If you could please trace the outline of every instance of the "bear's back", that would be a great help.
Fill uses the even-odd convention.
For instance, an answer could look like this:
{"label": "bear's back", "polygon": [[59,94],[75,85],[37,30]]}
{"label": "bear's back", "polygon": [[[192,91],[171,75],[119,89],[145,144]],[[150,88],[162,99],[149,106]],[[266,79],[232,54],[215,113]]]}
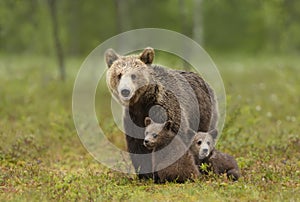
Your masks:
{"label": "bear's back", "polygon": [[227,170],[239,168],[238,167],[237,163],[234,157],[228,154],[221,152],[217,150],[214,150],[214,154],[211,156],[210,161],[212,164],[212,166],[219,170],[220,173],[223,173],[227,171]]}

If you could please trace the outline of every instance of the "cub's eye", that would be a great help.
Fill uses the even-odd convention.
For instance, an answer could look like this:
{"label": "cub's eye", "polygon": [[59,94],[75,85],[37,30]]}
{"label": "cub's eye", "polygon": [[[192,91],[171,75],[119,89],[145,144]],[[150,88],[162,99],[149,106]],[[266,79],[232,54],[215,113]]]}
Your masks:
{"label": "cub's eye", "polygon": [[202,143],[202,141],[201,140],[196,143],[199,145],[203,144]]}
{"label": "cub's eye", "polygon": [[159,134],[153,133],[153,137],[156,138],[158,135]]}
{"label": "cub's eye", "polygon": [[123,74],[118,74],[117,76],[118,80],[120,80],[122,75]]}
{"label": "cub's eye", "polygon": [[134,74],[132,74],[131,77],[132,80],[135,80],[136,79],[136,75]]}
{"label": "cub's eye", "polygon": [[210,145],[210,142],[207,142],[208,145]]}

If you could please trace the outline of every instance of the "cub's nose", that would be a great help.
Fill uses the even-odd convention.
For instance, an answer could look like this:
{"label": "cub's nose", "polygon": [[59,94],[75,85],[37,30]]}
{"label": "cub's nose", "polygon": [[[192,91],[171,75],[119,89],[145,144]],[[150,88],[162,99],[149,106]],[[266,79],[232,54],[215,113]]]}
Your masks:
{"label": "cub's nose", "polygon": [[208,149],[203,149],[203,152],[206,153],[208,152]]}
{"label": "cub's nose", "polygon": [[144,145],[147,145],[149,142],[149,140],[145,139],[144,141]]}
{"label": "cub's nose", "polygon": [[130,90],[126,89],[122,89],[124,90],[121,90],[121,95],[124,97],[128,97],[130,94]]}

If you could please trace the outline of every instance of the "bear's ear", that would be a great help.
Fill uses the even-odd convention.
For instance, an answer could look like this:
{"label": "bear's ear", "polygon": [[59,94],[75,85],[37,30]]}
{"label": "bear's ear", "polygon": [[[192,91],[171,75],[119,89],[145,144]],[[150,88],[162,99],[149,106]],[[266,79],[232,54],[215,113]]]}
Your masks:
{"label": "bear's ear", "polygon": [[165,122],[164,127],[166,130],[170,130],[172,125],[172,121],[170,120],[169,120]]}
{"label": "bear's ear", "polygon": [[146,117],[144,121],[144,123],[146,127],[152,123],[153,122],[151,118],[150,117]]}
{"label": "bear's ear", "polygon": [[208,132],[209,133],[215,141],[216,137],[217,139],[218,134],[218,130],[216,129],[214,129]]}
{"label": "bear's ear", "polygon": [[155,52],[154,54],[154,49],[150,47],[146,47],[148,48],[145,48],[143,52],[141,53],[139,57],[141,61],[145,63],[146,64],[152,64],[154,58]]}
{"label": "bear's ear", "polygon": [[114,61],[118,59],[119,57],[119,55],[112,49],[108,49],[105,53],[105,58],[108,68],[110,68]]}

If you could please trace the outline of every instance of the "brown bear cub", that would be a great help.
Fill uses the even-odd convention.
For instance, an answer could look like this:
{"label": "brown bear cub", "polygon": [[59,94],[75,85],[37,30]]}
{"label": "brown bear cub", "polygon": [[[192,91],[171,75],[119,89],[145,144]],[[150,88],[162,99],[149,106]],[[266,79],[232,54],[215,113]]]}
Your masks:
{"label": "brown bear cub", "polygon": [[[221,174],[226,173],[227,177],[235,181],[240,177],[240,172],[236,160],[231,156],[227,154],[223,153],[219,151],[214,148],[215,142],[218,132],[216,129],[214,129],[208,132],[195,132],[189,129],[189,133],[195,133],[192,145],[191,144],[190,150],[194,156],[195,163],[199,166],[203,163],[209,164],[208,170],[212,170],[215,174]],[[204,171],[198,170],[202,173]]]}
{"label": "brown bear cub", "polygon": [[167,181],[172,182],[177,182],[182,183],[189,179],[192,180],[199,176],[199,171],[194,161],[194,158],[178,135],[171,130],[171,126],[172,122],[170,120],[163,123],[156,123],[150,118],[146,116],[145,121],[146,126],[144,144],[148,149],[152,150],[152,167],[154,175],[153,178],[156,183],[163,183]]}

